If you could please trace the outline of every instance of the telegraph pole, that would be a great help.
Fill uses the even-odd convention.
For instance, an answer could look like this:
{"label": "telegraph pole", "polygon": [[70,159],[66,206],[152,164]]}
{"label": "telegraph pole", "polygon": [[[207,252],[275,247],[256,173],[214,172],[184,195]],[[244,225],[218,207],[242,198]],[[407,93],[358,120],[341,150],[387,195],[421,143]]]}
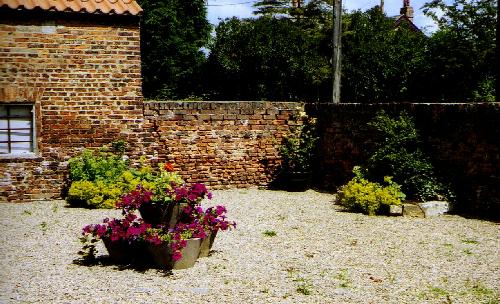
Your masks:
{"label": "telegraph pole", "polygon": [[333,0],[333,55],[332,59],[333,67],[332,74],[333,72],[333,82],[332,103],[340,103],[340,89],[341,67],[341,26],[342,0]]}

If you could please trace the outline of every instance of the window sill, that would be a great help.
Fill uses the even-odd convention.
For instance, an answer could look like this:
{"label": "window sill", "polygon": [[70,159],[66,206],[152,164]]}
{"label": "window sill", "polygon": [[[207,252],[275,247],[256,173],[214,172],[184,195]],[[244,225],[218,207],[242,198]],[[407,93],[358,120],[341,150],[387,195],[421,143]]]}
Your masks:
{"label": "window sill", "polygon": [[29,160],[41,158],[41,156],[35,153],[27,153],[25,154],[0,154],[0,160]]}

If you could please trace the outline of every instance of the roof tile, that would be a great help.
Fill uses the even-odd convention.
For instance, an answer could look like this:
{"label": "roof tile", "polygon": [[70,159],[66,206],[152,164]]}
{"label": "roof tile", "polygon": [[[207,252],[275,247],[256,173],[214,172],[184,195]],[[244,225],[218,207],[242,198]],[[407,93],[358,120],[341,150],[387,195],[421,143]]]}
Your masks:
{"label": "roof tile", "polygon": [[141,14],[142,10],[141,8],[135,0],[0,0],[0,7],[6,6],[12,9],[23,9],[28,10],[39,9],[51,11],[70,12],[81,12],[93,14],[125,15],[137,15]]}

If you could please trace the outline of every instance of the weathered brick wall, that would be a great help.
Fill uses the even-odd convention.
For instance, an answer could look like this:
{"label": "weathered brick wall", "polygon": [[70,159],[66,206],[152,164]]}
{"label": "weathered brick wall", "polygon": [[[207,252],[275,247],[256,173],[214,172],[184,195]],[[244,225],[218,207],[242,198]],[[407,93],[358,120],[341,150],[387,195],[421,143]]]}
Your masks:
{"label": "weathered brick wall", "polygon": [[140,131],[142,123],[142,99],[141,90],[139,20],[130,17],[94,16],[86,14],[54,14],[46,12],[22,13],[0,10],[0,103],[34,103],[36,111],[37,156],[33,158],[15,158],[0,156],[0,201],[15,201],[27,199],[59,196],[64,176],[65,161],[81,146],[96,147],[120,138],[135,144],[140,144]]}
{"label": "weathered brick wall", "polygon": [[319,168],[317,176],[320,185],[331,189],[344,183],[351,178],[353,166],[363,164],[373,149],[374,135],[367,124],[380,109],[396,115],[403,109],[415,117],[416,124],[421,136],[423,148],[441,174],[454,184],[458,197],[459,203],[458,207],[467,211],[480,211],[500,214],[500,129],[498,125],[500,121],[500,103],[486,103],[484,104],[372,104],[368,105],[350,104],[329,105],[325,104],[308,105],[308,113],[318,117],[319,129],[321,134]]}
{"label": "weathered brick wall", "polygon": [[144,142],[147,147],[147,154],[154,155],[157,160],[172,162],[187,182],[203,182],[214,188],[261,186],[267,185],[275,176],[280,163],[278,150],[282,138],[297,121],[298,115],[304,108],[298,103],[260,102],[145,102],[145,133]]}

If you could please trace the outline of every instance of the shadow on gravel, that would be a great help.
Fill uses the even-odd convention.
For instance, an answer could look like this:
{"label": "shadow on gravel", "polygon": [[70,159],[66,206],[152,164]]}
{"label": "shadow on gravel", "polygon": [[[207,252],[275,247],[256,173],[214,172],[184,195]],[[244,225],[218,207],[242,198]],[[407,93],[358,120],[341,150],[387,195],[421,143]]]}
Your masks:
{"label": "shadow on gravel", "polygon": [[118,264],[110,259],[108,255],[102,255],[104,256],[99,256],[93,259],[84,259],[82,258],[73,260],[73,264],[80,266],[91,267],[112,267],[116,270],[122,271],[125,270],[133,270],[140,273],[144,273],[150,269],[155,269],[166,276],[170,276],[174,273],[170,270],[160,269],[153,264],[149,263],[140,263],[122,264]]}

